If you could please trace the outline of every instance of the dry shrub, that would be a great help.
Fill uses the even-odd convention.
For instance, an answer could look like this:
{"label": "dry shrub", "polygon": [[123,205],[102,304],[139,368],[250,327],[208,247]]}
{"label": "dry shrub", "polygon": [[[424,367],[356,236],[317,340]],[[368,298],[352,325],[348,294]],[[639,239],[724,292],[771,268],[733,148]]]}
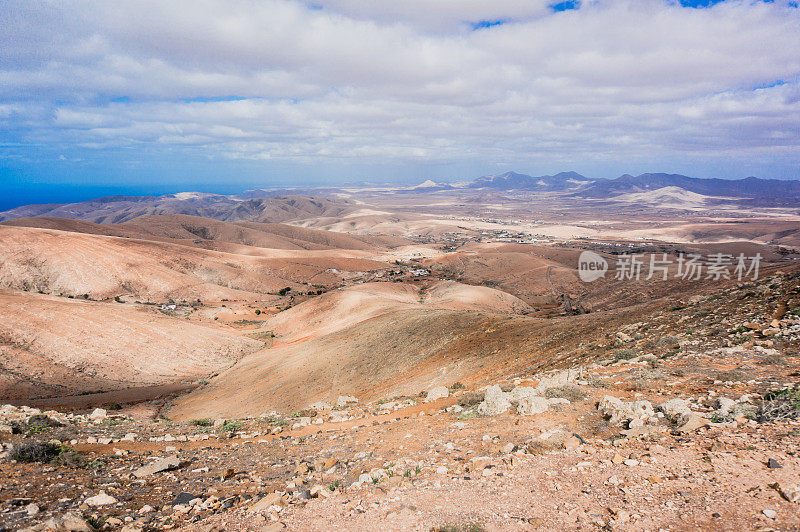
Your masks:
{"label": "dry shrub", "polygon": [[580,401],[586,398],[587,394],[580,386],[573,384],[566,384],[550,388],[545,391],[545,397],[550,398],[563,398],[568,400],[571,402],[575,402]]}
{"label": "dry shrub", "polygon": [[738,368],[731,370],[716,371],[712,373],[713,380],[719,380],[724,382],[733,381],[745,381],[749,380],[748,374],[744,371]]}
{"label": "dry shrub", "polygon": [[547,440],[533,439],[526,443],[525,448],[525,452],[529,454],[536,455],[540,455],[554,449],[555,445]]}
{"label": "dry shrub", "polygon": [[759,422],[781,421],[800,417],[800,387],[794,387],[777,390],[773,390],[764,394],[764,398],[758,405],[758,410],[757,417]]}
{"label": "dry shrub", "polygon": [[36,440],[28,440],[13,446],[10,456],[13,460],[26,463],[39,462],[47,463],[55,459],[60,454],[62,449],[61,445],[55,443]]}
{"label": "dry shrub", "polygon": [[762,358],[757,364],[764,365],[786,365],[787,361],[781,355],[777,354],[770,354]]}
{"label": "dry shrub", "polygon": [[485,391],[474,391],[465,393],[459,400],[459,405],[464,408],[476,405],[484,401],[485,395]]}
{"label": "dry shrub", "polygon": [[624,348],[626,349],[621,349],[616,352],[613,357],[614,361],[629,360],[638,356],[638,351],[634,349],[628,348]]}

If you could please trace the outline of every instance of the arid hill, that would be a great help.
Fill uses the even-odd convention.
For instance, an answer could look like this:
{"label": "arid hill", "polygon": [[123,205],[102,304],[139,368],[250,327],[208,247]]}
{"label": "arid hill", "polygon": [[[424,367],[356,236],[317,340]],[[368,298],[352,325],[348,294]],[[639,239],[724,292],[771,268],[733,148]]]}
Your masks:
{"label": "arid hill", "polygon": [[402,310],[429,308],[460,310],[471,310],[507,314],[524,314],[530,311],[530,307],[516,297],[501,291],[485,287],[471,286],[448,281],[442,281],[431,284],[385,283],[371,282],[329,292],[271,317],[263,326],[278,335],[278,342],[292,342],[302,339],[317,337],[350,327],[368,319]]}
{"label": "arid hill", "polygon": [[0,287],[77,296],[87,295],[92,299],[106,299],[120,296],[147,301],[181,300],[264,299],[265,295],[285,287],[301,288],[305,283],[322,286],[336,284],[341,278],[339,272],[367,271],[387,268],[386,264],[368,259],[370,252],[330,250],[276,250],[239,246],[234,250],[244,252],[239,254],[200,249],[172,243],[34,228],[0,225]]}
{"label": "arid hill", "polygon": [[226,368],[243,355],[261,348],[262,343],[208,327],[188,323],[184,320],[167,316],[154,309],[145,309],[130,305],[79,300],[13,291],[0,290],[0,396],[9,399],[61,396],[191,381]]}
{"label": "arid hill", "polygon": [[70,218],[99,223],[120,223],[147,215],[182,214],[211,218],[226,221],[284,222],[322,216],[341,216],[353,210],[356,204],[346,200],[322,198],[311,196],[280,196],[250,199],[240,199],[234,196],[188,192],[160,196],[112,196],[83,202],[67,204],[28,205],[0,213],[0,221],[24,217],[45,217]]}
{"label": "arid hill", "polygon": [[35,217],[14,219],[0,223],[0,225],[53,229],[72,232],[167,242],[202,248],[235,253],[253,254],[247,247],[288,250],[319,250],[324,249],[377,250],[409,244],[404,238],[366,235],[353,235],[276,223],[242,222],[228,222],[188,215],[149,215],[118,224],[101,224],[65,218]]}
{"label": "arid hill", "polygon": [[169,416],[179,419],[221,416],[255,416],[274,409],[282,411],[302,408],[315,401],[334,401],[338,395],[355,395],[366,398],[390,395],[414,394],[433,385],[456,381],[473,382],[491,375],[512,374],[524,367],[557,366],[577,357],[575,340],[582,334],[584,339],[602,330],[609,318],[585,316],[561,320],[543,320],[512,314],[527,309],[526,305],[512,296],[489,288],[467,286],[444,281],[421,292],[409,286],[380,283],[330,293],[273,317],[263,326],[277,332],[276,347],[247,356],[204,386],[178,399]]}

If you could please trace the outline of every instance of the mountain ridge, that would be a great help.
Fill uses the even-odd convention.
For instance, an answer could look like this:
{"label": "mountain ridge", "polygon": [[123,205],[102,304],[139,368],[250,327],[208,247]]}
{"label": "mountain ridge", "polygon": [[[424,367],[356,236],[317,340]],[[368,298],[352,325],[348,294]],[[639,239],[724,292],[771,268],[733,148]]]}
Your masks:
{"label": "mountain ridge", "polygon": [[800,180],[764,179],[752,176],[741,179],[695,178],[679,174],[657,173],[645,173],[634,176],[626,173],[614,179],[600,178],[589,178],[575,172],[561,172],[553,175],[533,176],[511,171],[503,174],[482,176],[470,183],[469,188],[487,188],[499,190],[518,189],[523,190],[558,191],[572,190],[575,196],[594,199],[604,199],[626,193],[650,191],[668,187],[676,187],[694,193],[710,196],[719,196],[743,198],[778,198],[795,197],[800,198]]}
{"label": "mountain ridge", "polygon": [[[304,194],[294,194],[298,189],[287,190],[280,196],[277,191],[248,191],[235,195],[187,192],[164,195],[115,195],[74,203],[54,203],[26,205],[0,212],[0,222],[21,218],[65,218],[103,224],[119,224],[144,216],[177,214],[204,217],[226,222],[256,222],[279,223],[294,222],[319,217],[339,217],[357,211],[360,207],[358,202],[340,197],[333,188],[323,188]],[[624,194],[654,191],[662,188],[675,187],[692,193],[721,198],[735,199],[762,207],[787,206],[800,197],[800,180],[764,179],[752,176],[741,179],[697,178],[678,174],[661,173],[625,174],[613,179],[587,177],[571,170],[550,175],[534,176],[510,171],[502,174],[481,176],[466,184],[457,186],[428,180],[416,186],[387,190],[397,194],[457,191],[507,191],[512,190],[562,193],[589,200],[608,199]],[[330,197],[317,195],[328,192]]]}

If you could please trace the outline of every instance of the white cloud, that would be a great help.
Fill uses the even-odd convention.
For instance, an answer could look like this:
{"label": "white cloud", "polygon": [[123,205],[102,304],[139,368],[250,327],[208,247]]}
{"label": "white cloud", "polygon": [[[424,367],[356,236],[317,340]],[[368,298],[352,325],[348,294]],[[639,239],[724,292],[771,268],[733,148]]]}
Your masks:
{"label": "white cloud", "polygon": [[[582,9],[555,14],[539,0],[362,2],[330,0],[317,9],[306,3],[273,0],[265,2],[66,2],[50,3],[6,2],[0,6],[0,25],[10,30],[0,37],[0,131],[0,140],[71,146],[201,149],[211,157],[315,161],[340,160],[504,160],[636,157],[694,154],[748,156],[754,153],[784,155],[798,149],[800,124],[800,10],[778,3],[727,1],[707,9],[685,9],[663,0],[584,2]],[[467,22],[500,19],[511,22],[473,32]]]}

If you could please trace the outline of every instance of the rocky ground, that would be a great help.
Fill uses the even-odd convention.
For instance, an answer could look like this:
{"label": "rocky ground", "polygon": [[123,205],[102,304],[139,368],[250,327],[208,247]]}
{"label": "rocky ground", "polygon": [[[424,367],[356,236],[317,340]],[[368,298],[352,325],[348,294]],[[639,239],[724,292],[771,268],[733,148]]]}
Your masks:
{"label": "rocky ground", "polygon": [[585,346],[594,362],[570,370],[531,375],[469,389],[457,382],[409,397],[386,398],[367,405],[345,396],[332,405],[318,403],[296,413],[266,413],[257,418],[234,420],[197,419],[185,424],[158,417],[158,404],[143,404],[123,409],[65,413],[7,406],[0,408],[0,476],[0,522],[5,530],[463,530],[603,529],[608,530],[800,530],[800,351],[800,278],[781,274],[766,280],[670,303],[660,312],[623,327],[600,345]]}

